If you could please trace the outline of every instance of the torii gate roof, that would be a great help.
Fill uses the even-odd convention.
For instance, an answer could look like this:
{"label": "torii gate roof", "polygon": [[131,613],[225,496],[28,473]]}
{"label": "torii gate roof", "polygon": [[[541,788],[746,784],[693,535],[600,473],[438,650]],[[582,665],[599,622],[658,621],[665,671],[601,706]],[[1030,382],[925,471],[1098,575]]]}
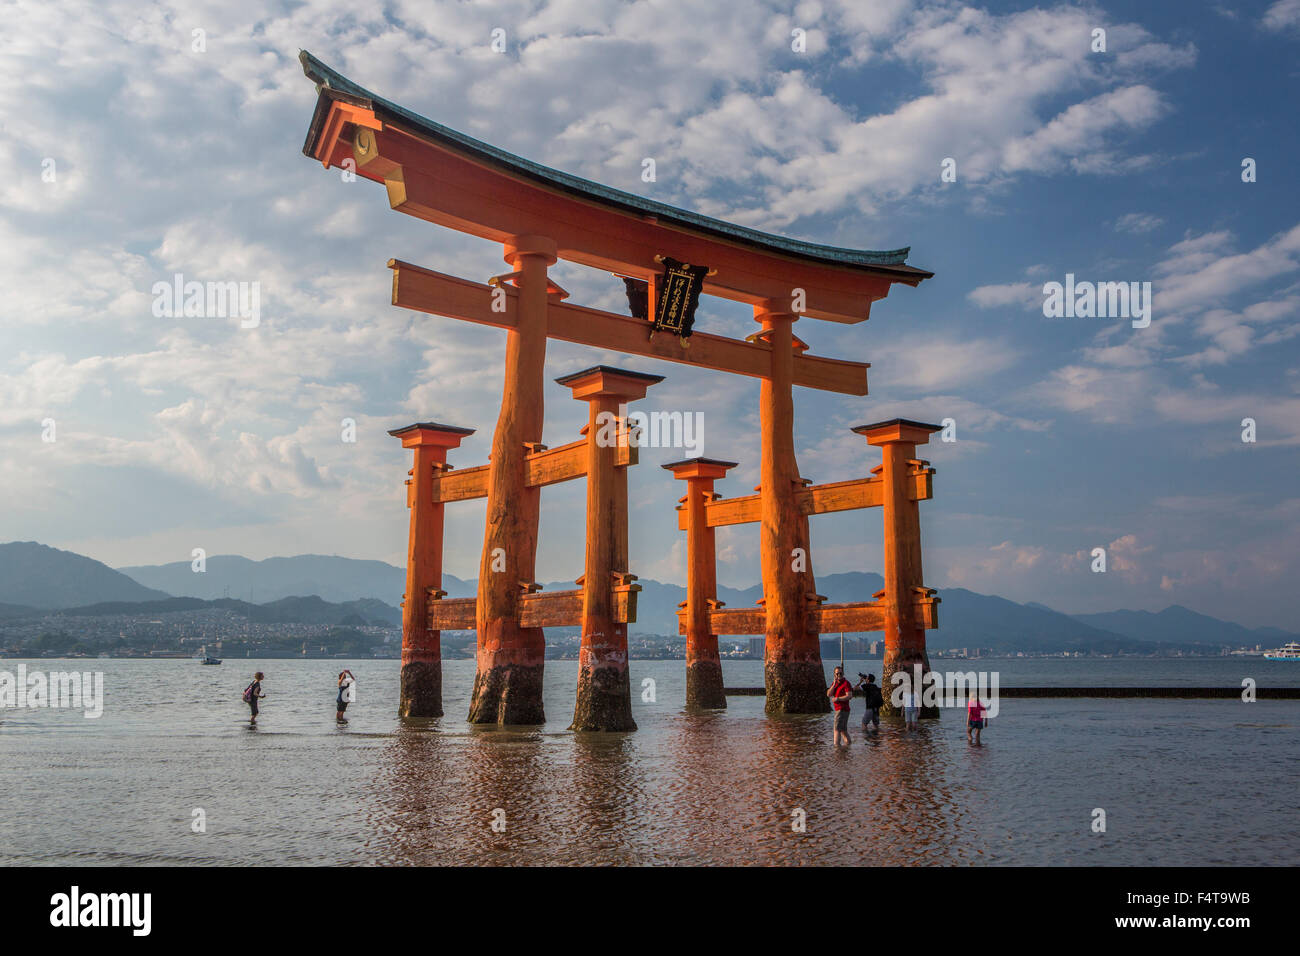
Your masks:
{"label": "torii gate roof", "polygon": [[[905,264],[909,248],[881,251],[847,249],[777,236],[677,208],[538,164],[473,138],[375,95],[304,51],[299,52],[305,74],[317,84],[318,101],[302,152],[330,167],[354,158],[358,175],[387,184],[393,208],[493,240],[534,232],[554,236],[561,258],[646,279],[658,272],[654,254],[669,255],[716,269],[704,285],[705,292],[758,305],[787,302],[795,286],[806,291],[805,315],[852,324],[867,319],[871,302],[884,296],[895,281],[914,286],[934,273]],[[358,129],[372,130],[370,155],[359,156],[352,143]]]}

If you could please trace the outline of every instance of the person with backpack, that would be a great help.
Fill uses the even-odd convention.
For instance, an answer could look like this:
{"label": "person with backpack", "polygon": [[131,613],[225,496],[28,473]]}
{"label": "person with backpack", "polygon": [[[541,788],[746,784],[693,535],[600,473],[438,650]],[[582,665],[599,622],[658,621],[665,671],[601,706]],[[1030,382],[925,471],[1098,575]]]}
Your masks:
{"label": "person with backpack", "polygon": [[[977,746],[981,746],[981,732],[985,725],[985,719],[986,709],[979,699],[977,693],[971,692],[968,704],[967,727],[968,742],[972,743]],[[975,735],[972,741],[972,731]]]}
{"label": "person with backpack", "polygon": [[871,723],[878,731],[880,724],[879,711],[883,704],[883,695],[879,687],[875,682],[875,674],[864,675],[859,673],[861,680],[856,688],[862,691],[864,699],[864,713],[862,721],[862,726],[865,733]]}
{"label": "person with backpack", "polygon": [[250,724],[256,724],[259,711],[258,700],[266,695],[262,694],[261,682],[265,676],[263,672],[259,671],[255,674],[253,682],[248,685],[243,694],[243,701],[250,705],[251,713]]}
{"label": "person with backpack", "polygon": [[846,746],[851,743],[848,730],[850,703],[853,693],[853,688],[850,682],[845,679],[842,666],[835,666],[834,671],[834,680],[826,695],[831,698],[834,711],[834,743],[838,746],[842,735]]}
{"label": "person with backpack", "polygon": [[336,703],[337,707],[336,719],[337,723],[347,723],[344,713],[349,703],[355,701],[355,679],[350,670],[346,669],[339,674],[338,681],[338,691]]}

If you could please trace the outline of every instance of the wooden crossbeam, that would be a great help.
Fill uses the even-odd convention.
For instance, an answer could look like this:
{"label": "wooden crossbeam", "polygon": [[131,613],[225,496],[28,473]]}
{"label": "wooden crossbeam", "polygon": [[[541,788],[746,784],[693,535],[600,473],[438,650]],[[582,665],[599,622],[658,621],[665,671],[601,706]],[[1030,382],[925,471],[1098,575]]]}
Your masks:
{"label": "wooden crossbeam", "polygon": [[472,468],[451,470],[435,476],[433,483],[433,501],[438,502],[448,502],[481,498],[487,496],[489,466],[485,465]]}
{"label": "wooden crossbeam", "polygon": [[[886,610],[882,602],[861,602],[840,604],[822,604],[809,607],[807,627],[819,633],[858,633],[884,630]],[[762,607],[733,609],[714,609],[710,611],[710,631],[716,635],[761,635],[766,631],[766,614]],[[938,628],[937,607],[940,599],[927,589],[922,589],[914,603],[918,620],[927,629]],[[679,634],[685,635],[685,608],[678,611],[679,621]]]}
{"label": "wooden crossbeam", "polygon": [[[531,453],[526,456],[527,482],[530,487],[541,487],[574,479],[585,477],[587,468],[587,441],[583,439],[565,445]],[[433,501],[442,503],[487,497],[489,465],[463,469],[446,469],[435,474],[433,485]],[[638,458],[637,449],[630,445],[619,445],[617,452],[617,466],[636,465]]]}
{"label": "wooden crossbeam", "polygon": [[[522,595],[520,599],[520,627],[535,627],[582,626],[583,589],[550,592],[535,592]],[[430,596],[427,605],[428,627],[433,630],[472,630],[476,628],[476,598],[434,598]],[[611,587],[614,623],[636,623],[636,595],[641,589],[639,585],[625,584]]]}
{"label": "wooden crossbeam", "polygon": [[582,439],[553,449],[546,449],[529,454],[526,459],[527,484],[531,487],[540,487],[586,476],[588,452],[586,439]]}
{"label": "wooden crossbeam", "polygon": [[435,600],[429,600],[427,614],[428,628],[434,630],[472,630],[476,628],[476,598],[460,598],[454,599],[443,598]]}
{"label": "wooden crossbeam", "polygon": [[[761,378],[771,375],[771,349],[765,342],[748,342],[697,331],[690,338],[690,348],[684,348],[676,335],[657,335],[651,338],[647,321],[563,302],[552,296],[548,314],[548,337],[619,352]],[[392,304],[405,308],[501,328],[514,328],[518,290],[505,284],[498,289],[392,259],[388,264],[393,271]],[[867,395],[867,364],[796,353],[793,364],[793,384],[842,394]],[[493,293],[503,294],[504,311],[493,311]]]}
{"label": "wooden crossbeam", "polygon": [[806,315],[851,324],[867,320],[872,302],[885,297],[894,281],[915,285],[931,274],[905,265],[872,267],[808,262],[777,251],[763,251],[720,237],[709,237],[679,225],[660,224],[656,216],[617,211],[566,195],[553,187],[526,182],[489,165],[403,131],[388,117],[381,132],[360,131],[354,144],[338,141],[331,152],[316,158],[337,168],[350,161],[359,176],[384,184],[393,210],[499,243],[520,235],[547,235],[555,241],[560,258],[605,271],[646,279],[655,271],[655,255],[666,253],[688,262],[709,264],[712,270],[702,286],[705,293],[757,305],[770,301],[789,301],[794,287],[804,290]]}
{"label": "wooden crossbeam", "polygon": [[[764,634],[766,629],[766,612],[761,608],[744,608],[740,609],[716,609],[709,611],[710,631],[716,635],[741,635]],[[686,629],[684,621],[685,611],[678,611],[679,619],[679,635],[686,635]]]}
{"label": "wooden crossbeam", "polygon": [[540,592],[526,595],[521,598],[520,611],[520,627],[574,626],[582,624],[583,594],[582,589],[575,589],[548,593]]}
{"label": "wooden crossbeam", "polygon": [[[803,514],[810,515],[877,507],[883,505],[883,482],[879,477],[854,479],[806,487],[797,492],[797,500]],[[761,518],[761,495],[752,495],[735,498],[717,498],[705,504],[707,526],[714,527],[759,522]],[[932,477],[935,469],[928,468],[912,473],[907,489],[910,500],[927,500],[933,497]],[[678,507],[678,530],[687,530],[685,509]]]}

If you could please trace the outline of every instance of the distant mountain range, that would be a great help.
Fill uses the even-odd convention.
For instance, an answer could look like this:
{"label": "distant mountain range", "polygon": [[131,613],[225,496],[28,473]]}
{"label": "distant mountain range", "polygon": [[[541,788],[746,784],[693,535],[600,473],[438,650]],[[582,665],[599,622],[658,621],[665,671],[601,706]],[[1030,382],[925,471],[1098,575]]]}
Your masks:
{"label": "distant mountain range", "polygon": [[0,543],[0,603],[39,608],[63,608],[105,601],[145,601],[172,597],[170,593],[154,589],[93,559],[33,542]]}
{"label": "distant mountain range", "polygon": [[[228,597],[258,603],[305,595],[316,595],[336,603],[372,597],[393,606],[400,604],[405,585],[405,570],[383,562],[317,555],[270,558],[258,561],[235,555],[217,555],[206,558],[204,572],[195,572],[189,560],[160,565],[124,567],[117,570],[140,584],[171,595],[213,599]],[[443,575],[450,583],[459,583],[457,579]]]}
{"label": "distant mountain range", "polygon": [[1295,635],[1272,627],[1253,629],[1207,616],[1178,605],[1173,605],[1159,612],[1127,610],[1089,614],[1073,615],[1075,619],[1095,627],[1121,635],[1162,642],[1174,641],[1217,642],[1236,646],[1240,645],[1282,643],[1297,639]]}
{"label": "distant mountain range", "polygon": [[[1196,635],[1120,633],[1056,611],[1039,604],[1022,604],[960,588],[948,588],[940,591],[939,628],[927,633],[927,646],[936,649],[978,647],[1005,650],[1089,650],[1104,653],[1119,651],[1147,652],[1174,645],[1190,648],[1194,644],[1241,644],[1235,638],[1204,636],[1211,628],[1201,627]],[[632,631],[666,634],[676,633],[676,608],[685,598],[685,587],[652,581],[640,581],[644,589],[638,600],[638,620]],[[881,575],[867,572],[847,572],[817,577],[817,590],[832,603],[867,601],[884,586]],[[760,585],[741,590],[719,586],[719,598],[732,608],[754,606],[762,595]],[[1250,633],[1240,626],[1217,622],[1236,632]],[[1261,639],[1254,635],[1252,643]]]}
{"label": "distant mountain range", "polygon": [[[256,621],[341,625],[367,623],[400,624],[400,603],[405,581],[405,570],[383,562],[312,554],[259,560],[220,555],[207,558],[205,572],[194,572],[189,562],[112,569],[92,559],[31,542],[0,543],[0,621],[55,609],[72,616],[123,613],[155,613],[211,607],[228,609]],[[927,635],[933,649],[977,647],[1011,650],[1151,651],[1159,648],[1275,645],[1300,638],[1276,628],[1251,629],[1174,606],[1157,613],[1127,610],[1068,616],[1036,602],[1020,603],[959,588],[941,590],[940,627]],[[686,598],[683,587],[642,578],[634,633],[676,635],[676,608]],[[865,571],[819,576],[817,589],[833,603],[869,600],[884,584],[880,575]],[[744,589],[719,587],[719,598],[732,608],[754,606],[761,595],[760,585]],[[444,587],[451,597],[474,596],[476,583],[444,574]],[[569,581],[546,584],[546,591],[570,589],[576,585]]]}
{"label": "distant mountain range", "polygon": [[89,616],[158,614],[214,608],[230,611],[257,623],[301,623],[328,626],[401,625],[401,610],[376,599],[360,599],[355,601],[331,603],[315,595],[284,598],[261,605],[225,598],[210,601],[197,598],[181,597],[141,602],[102,602],[82,607],[62,609],[58,612],[67,617]]}

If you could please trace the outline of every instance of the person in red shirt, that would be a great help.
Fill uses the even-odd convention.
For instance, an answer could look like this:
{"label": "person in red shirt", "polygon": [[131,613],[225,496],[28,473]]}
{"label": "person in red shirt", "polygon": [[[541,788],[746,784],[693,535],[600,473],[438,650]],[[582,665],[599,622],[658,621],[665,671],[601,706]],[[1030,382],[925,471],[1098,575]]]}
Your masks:
{"label": "person in red shirt", "polygon": [[[986,709],[980,701],[976,693],[972,693],[969,700],[968,706],[967,729],[968,741],[977,746],[981,745],[981,733],[984,726]],[[972,731],[975,736],[972,741]]]}
{"label": "person in red shirt", "polygon": [[850,682],[844,677],[843,668],[837,665],[834,670],[834,679],[826,695],[831,699],[834,711],[834,743],[838,746],[842,735],[845,746],[851,743],[848,731],[850,704],[853,693],[853,688]]}

